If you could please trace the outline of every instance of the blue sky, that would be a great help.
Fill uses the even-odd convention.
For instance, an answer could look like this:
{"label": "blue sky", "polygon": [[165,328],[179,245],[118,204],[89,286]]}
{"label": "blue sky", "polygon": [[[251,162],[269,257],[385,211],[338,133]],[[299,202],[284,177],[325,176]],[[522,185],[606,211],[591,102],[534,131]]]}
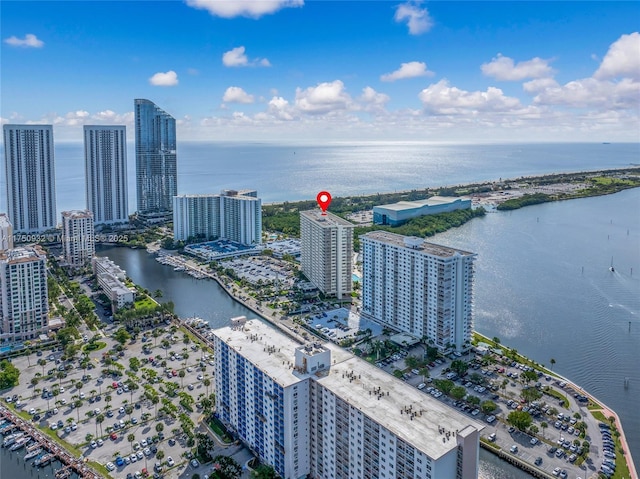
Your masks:
{"label": "blue sky", "polygon": [[133,98],[149,98],[179,120],[179,139],[244,140],[365,140],[369,139],[439,141],[638,141],[640,129],[640,4],[636,2],[430,2],[261,0],[251,1],[194,0],[178,1],[107,2],[87,1],[4,1],[0,2],[2,40],[0,117],[3,123],[54,123],[56,139],[81,139],[82,124],[132,124]]}

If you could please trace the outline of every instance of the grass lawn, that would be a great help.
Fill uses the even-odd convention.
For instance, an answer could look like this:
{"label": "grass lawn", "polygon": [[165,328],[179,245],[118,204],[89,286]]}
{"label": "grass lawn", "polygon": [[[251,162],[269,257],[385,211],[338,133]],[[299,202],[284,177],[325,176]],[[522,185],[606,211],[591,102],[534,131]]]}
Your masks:
{"label": "grass lawn", "polygon": [[149,308],[153,308],[157,306],[157,303],[151,298],[147,296],[140,296],[135,300],[134,305],[134,309]]}
{"label": "grass lawn", "polygon": [[209,421],[209,425],[214,433],[225,443],[230,443],[232,442],[230,437],[223,426],[217,419],[213,418]]}

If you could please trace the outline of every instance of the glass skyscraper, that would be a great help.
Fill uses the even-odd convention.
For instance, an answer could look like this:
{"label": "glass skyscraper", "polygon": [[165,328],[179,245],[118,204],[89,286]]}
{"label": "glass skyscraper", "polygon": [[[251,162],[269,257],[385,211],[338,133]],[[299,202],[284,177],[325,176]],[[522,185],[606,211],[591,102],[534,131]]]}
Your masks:
{"label": "glass skyscraper", "polygon": [[135,99],[135,136],[136,170],[137,208],[139,214],[146,216],[163,216],[171,213],[173,204],[173,198],[177,193],[176,127],[175,119],[149,100],[143,99]]}

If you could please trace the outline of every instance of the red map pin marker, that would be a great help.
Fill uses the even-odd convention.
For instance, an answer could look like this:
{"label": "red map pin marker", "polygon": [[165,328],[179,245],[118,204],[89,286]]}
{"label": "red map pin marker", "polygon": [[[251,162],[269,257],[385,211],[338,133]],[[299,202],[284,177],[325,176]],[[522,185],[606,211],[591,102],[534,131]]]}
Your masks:
{"label": "red map pin marker", "polygon": [[326,215],[326,211],[330,204],[332,199],[330,193],[325,191],[321,191],[317,196],[317,202],[323,212],[324,213],[321,214]]}

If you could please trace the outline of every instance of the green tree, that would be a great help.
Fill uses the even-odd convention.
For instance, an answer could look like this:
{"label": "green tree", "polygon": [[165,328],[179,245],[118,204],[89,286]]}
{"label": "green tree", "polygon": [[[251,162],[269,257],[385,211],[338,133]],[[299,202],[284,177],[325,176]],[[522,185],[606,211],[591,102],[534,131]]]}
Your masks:
{"label": "green tree", "polygon": [[127,439],[130,444],[131,449],[133,452],[133,449],[132,444],[135,439],[135,434],[131,433],[127,435]]}
{"label": "green tree", "polygon": [[132,337],[124,327],[120,327],[114,334],[114,338],[119,344],[123,345]]}
{"label": "green tree", "polygon": [[464,387],[460,386],[456,386],[451,389],[451,390],[449,394],[453,399],[460,400],[465,397],[466,393],[466,389]]}
{"label": "green tree", "polygon": [[461,377],[467,372],[469,366],[467,362],[459,359],[457,359],[451,362],[451,370],[453,371]]}
{"label": "green tree", "polygon": [[436,379],[432,382],[439,390],[448,395],[451,391],[452,389],[455,385],[452,381],[448,380]]}
{"label": "green tree", "polygon": [[496,410],[497,406],[494,402],[490,400],[486,400],[481,403],[480,408],[484,414],[489,414]]}
{"label": "green tree", "polygon": [[523,388],[521,391],[521,396],[525,401],[530,402],[534,401],[538,399],[542,396],[541,392],[534,388],[528,387],[530,388]]}
{"label": "green tree", "polygon": [[271,465],[261,464],[251,472],[251,477],[255,479],[275,479],[278,477],[275,471]]}
{"label": "green tree", "polygon": [[418,358],[415,356],[411,355],[406,357],[404,361],[406,366],[409,368],[416,368],[418,365]]}
{"label": "green tree", "polygon": [[209,477],[217,479],[239,479],[242,472],[241,466],[232,457],[219,455],[213,459],[214,465],[214,470],[211,476]]}
{"label": "green tree", "polygon": [[550,361],[551,366],[551,370],[553,371],[553,367],[556,363],[556,360],[553,358],[551,358]]}
{"label": "green tree", "polygon": [[18,385],[19,381],[20,371],[13,364],[6,360],[2,360],[0,363],[0,390],[13,387]]}
{"label": "green tree", "polygon": [[521,431],[525,431],[532,423],[532,419],[531,415],[527,412],[519,411],[516,410],[509,413],[507,418],[507,422]]}
{"label": "green tree", "polygon": [[543,434],[543,439],[545,436],[545,431],[547,427],[548,429],[548,423],[543,421],[542,423],[541,421],[540,427],[542,428]]}
{"label": "green tree", "polygon": [[476,406],[480,405],[481,401],[482,400],[478,397],[473,395],[471,395],[467,397],[466,401],[470,404],[474,406]]}

